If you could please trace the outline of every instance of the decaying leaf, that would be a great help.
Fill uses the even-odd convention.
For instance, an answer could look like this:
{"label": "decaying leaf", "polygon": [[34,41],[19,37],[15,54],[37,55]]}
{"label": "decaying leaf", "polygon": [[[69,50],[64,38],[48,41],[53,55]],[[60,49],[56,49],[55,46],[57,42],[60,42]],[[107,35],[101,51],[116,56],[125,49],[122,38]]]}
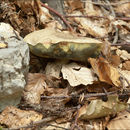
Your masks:
{"label": "decaying leaf", "polygon": [[47,28],[42,30],[36,31],[27,35],[24,39],[29,44],[31,52],[36,55],[42,57],[54,58],[61,59],[69,59],[81,61],[87,61],[87,58],[90,57],[97,57],[102,49],[103,43],[95,39],[87,38],[85,37],[81,37],[77,36],[72,33],[67,31],[65,32],[61,32],[51,28]]}
{"label": "decaying leaf", "polygon": [[116,53],[119,57],[120,55],[120,59],[121,58],[124,60],[129,60],[130,59],[130,55],[127,51],[118,49],[117,48]]}
{"label": "decaying leaf", "polygon": [[51,17],[52,17],[49,12],[49,10],[43,7],[42,8],[40,4],[39,3],[40,9],[40,21],[45,24],[45,23],[49,22]]}
{"label": "decaying leaf", "polygon": [[115,7],[116,14],[117,13],[121,15],[123,14],[127,17],[130,17],[130,2],[128,2],[127,1],[128,0],[122,0],[124,3],[125,1],[127,2],[125,4],[120,4]]}
{"label": "decaying leaf", "polygon": [[48,10],[42,7],[40,2],[42,2],[39,0],[5,0],[7,1],[2,1],[0,4],[1,5],[0,8],[1,12],[0,19],[3,19],[1,20],[7,23],[10,23],[14,29],[18,31],[20,34],[20,35],[24,37],[27,34],[40,28],[39,26],[43,26],[46,23],[50,21],[51,17]]}
{"label": "decaying leaf", "polygon": [[107,126],[107,128],[111,130],[111,129],[116,130],[122,129],[123,130],[129,130],[130,128],[130,113],[126,111],[125,111],[121,113],[118,113],[117,117],[111,120]]}
{"label": "decaying leaf", "polygon": [[126,61],[122,64],[122,69],[130,71],[130,60]]}
{"label": "decaying leaf", "polygon": [[70,63],[72,64],[66,64],[62,66],[62,71],[61,69],[63,76],[64,77],[62,78],[67,79],[71,86],[77,86],[82,84],[84,85],[93,84],[93,82],[97,80],[95,76],[94,75],[94,74],[91,69],[88,69],[87,67],[79,65],[75,63]]}
{"label": "decaying leaf", "polygon": [[83,3],[79,0],[68,0],[67,2],[68,6],[70,6],[72,11],[76,10],[77,9],[83,9]]}
{"label": "decaying leaf", "polygon": [[99,59],[89,58],[89,61],[92,66],[92,67],[94,70],[94,71],[98,76],[100,81],[106,82],[106,83],[117,86],[117,87],[121,86],[121,83],[119,79],[120,77],[120,75],[117,69],[108,63],[104,58],[100,57]]}
{"label": "decaying leaf", "polygon": [[53,62],[48,63],[45,69],[46,76],[47,75],[48,75],[58,78],[60,78],[60,74],[63,63],[64,65],[64,60],[63,62],[61,61],[57,61],[55,62],[51,63]]}
{"label": "decaying leaf", "polygon": [[[88,18],[84,18],[76,17],[74,18],[77,23],[81,25],[80,26],[84,29],[85,29],[85,32],[86,30],[88,34],[90,34],[95,37],[105,37],[108,33],[108,29],[104,27],[103,29],[102,25],[103,27],[102,23],[99,23],[99,21],[94,21]],[[73,14],[72,13],[72,17],[74,15],[78,15],[78,16],[82,15],[82,13],[78,11],[76,12]]]}
{"label": "decaying leaf", "polygon": [[117,55],[112,55],[110,59],[112,65],[116,67],[120,65],[121,61],[120,62],[120,57]]}
{"label": "decaying leaf", "polygon": [[120,71],[121,76],[124,80],[123,79],[124,83],[123,81],[124,88],[125,87],[129,86],[130,82],[130,71],[118,69],[119,73]]}
{"label": "decaying leaf", "polygon": [[[102,16],[103,14],[102,10],[99,8],[97,7],[99,6],[96,6],[92,3],[91,2],[91,0],[89,0],[90,2],[86,2],[84,1],[85,6],[84,9],[84,13],[88,15],[89,16]],[[99,20],[100,20],[100,19],[99,18]]]}
{"label": "decaying leaf", "polygon": [[41,115],[43,114],[40,114],[34,111],[29,111],[21,110],[12,106],[7,106],[9,107],[6,107],[2,113],[0,115],[0,124],[4,124],[8,126],[9,128],[13,128],[14,129],[21,126],[28,125],[33,122],[36,121],[37,121],[41,120],[43,116]]}
{"label": "decaying leaf", "polygon": [[45,75],[37,73],[33,74],[29,73],[28,76],[28,82],[26,86],[25,85],[24,98],[28,104],[39,104],[40,102],[41,97],[40,97],[42,93],[46,90],[44,89],[48,87],[45,81],[46,78]]}
{"label": "decaying leaf", "polygon": [[79,109],[79,113],[78,118],[86,120],[87,119],[93,119],[102,117],[107,116],[111,114],[114,114],[121,111],[126,109],[128,107],[127,103],[121,102],[120,103],[117,96],[110,96],[109,95],[108,100],[109,101],[105,102],[99,99],[95,100],[92,100],[88,106],[87,104],[82,107]]}
{"label": "decaying leaf", "polygon": [[[44,130],[62,130],[62,128],[67,129],[71,129],[70,125],[71,127],[71,123],[69,122],[65,123],[61,123],[59,124],[55,122],[50,122],[51,125],[50,126],[46,126],[43,128],[41,129]],[[60,127],[61,127],[61,128],[60,129]]]}

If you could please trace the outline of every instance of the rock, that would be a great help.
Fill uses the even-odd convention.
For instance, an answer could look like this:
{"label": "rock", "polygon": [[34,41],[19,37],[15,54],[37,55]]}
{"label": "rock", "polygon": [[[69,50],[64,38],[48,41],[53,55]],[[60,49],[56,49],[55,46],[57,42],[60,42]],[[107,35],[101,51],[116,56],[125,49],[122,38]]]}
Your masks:
{"label": "rock", "polygon": [[29,68],[29,50],[28,46],[18,34],[16,35],[17,32],[14,32],[13,28],[8,24],[2,23],[0,23],[0,43],[5,43],[7,44],[7,48],[0,48],[0,111],[4,109],[6,106],[11,105],[15,105],[19,104],[21,98],[22,92],[23,89],[26,84],[26,76],[28,72]]}

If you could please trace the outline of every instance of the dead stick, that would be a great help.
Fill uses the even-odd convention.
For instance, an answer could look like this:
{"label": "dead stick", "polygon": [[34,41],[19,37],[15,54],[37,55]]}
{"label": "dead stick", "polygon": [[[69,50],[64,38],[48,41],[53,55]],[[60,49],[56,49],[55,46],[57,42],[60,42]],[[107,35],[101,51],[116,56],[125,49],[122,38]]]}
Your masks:
{"label": "dead stick", "polygon": [[[79,95],[73,95],[71,96],[41,96],[41,98],[50,99],[58,99],[71,98],[78,98],[81,96]],[[105,96],[106,94],[106,93],[99,93],[95,94],[87,94],[83,97],[86,98],[99,97]],[[108,95],[113,96],[122,96],[126,94],[118,94],[115,92],[107,92],[107,96]],[[128,93],[128,96],[130,96],[130,92],[128,91],[127,95]]]}
{"label": "dead stick", "polygon": [[49,118],[45,118],[39,121],[32,122],[31,124],[21,126],[17,128],[11,128],[8,130],[18,130],[22,128],[30,128],[42,123],[42,125],[46,125],[46,123],[54,120],[58,118],[56,117],[47,117]]}
{"label": "dead stick", "polygon": [[52,8],[48,6],[47,6],[41,2],[41,5],[49,10],[54,13],[62,19],[64,23],[68,26],[69,30],[73,32],[73,28],[71,26],[63,16],[58,12]]}
{"label": "dead stick", "polygon": [[[114,39],[112,44],[116,44],[118,40],[118,34],[119,30],[115,24],[114,26],[115,30],[116,34],[115,33]],[[114,18],[116,18],[116,15],[113,8],[110,3],[109,0],[105,0],[109,6],[109,7]]]}
{"label": "dead stick", "polygon": [[[64,15],[64,17],[69,18],[77,17],[90,18],[96,18],[97,19],[101,18],[109,20],[109,18],[102,16],[95,16],[81,15]],[[130,17],[115,17],[115,20],[119,20],[130,21]]]}
{"label": "dead stick", "polygon": [[129,3],[130,3],[130,1],[120,2],[113,3],[107,4],[109,3],[96,2],[91,2],[84,0],[84,2],[93,4],[98,5],[110,5],[115,6],[124,4]]}

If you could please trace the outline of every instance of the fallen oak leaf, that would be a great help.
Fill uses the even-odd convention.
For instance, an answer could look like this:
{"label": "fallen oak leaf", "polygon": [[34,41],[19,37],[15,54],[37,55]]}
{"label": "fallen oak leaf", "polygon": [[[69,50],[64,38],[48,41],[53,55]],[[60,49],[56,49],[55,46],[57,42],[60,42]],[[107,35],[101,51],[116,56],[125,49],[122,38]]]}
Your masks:
{"label": "fallen oak leaf", "polygon": [[41,120],[43,116],[41,116],[43,115],[36,112],[31,110],[32,111],[21,110],[12,106],[7,106],[9,107],[6,107],[0,115],[0,124],[4,124],[8,126],[8,127],[14,129],[18,129],[16,128],[24,125],[30,125],[30,123]]}
{"label": "fallen oak leaf", "polygon": [[62,67],[61,71],[63,75],[63,78],[67,80],[68,80],[69,84],[74,87],[75,86],[76,86],[83,84],[83,85],[94,84],[92,83],[98,79],[94,76],[94,75],[93,71],[90,69],[84,66],[79,65],[75,63],[69,63],[71,64],[66,64],[62,65]]}
{"label": "fallen oak leaf", "polygon": [[89,119],[93,119],[103,117],[114,114],[121,111],[126,110],[124,109],[128,108],[128,104],[124,102],[120,102],[117,96],[108,96],[108,101],[106,102],[102,101],[101,99],[93,100],[89,103],[91,104],[86,104],[81,107],[78,112],[79,112],[78,117],[80,119],[86,120]]}
{"label": "fallen oak leaf", "polygon": [[29,73],[28,76],[28,81],[26,87],[25,85],[24,96],[25,101],[29,104],[38,104],[40,103],[41,95],[42,94],[44,93],[45,89],[46,88],[48,87],[45,81],[46,77],[44,74],[36,73],[33,74]]}
{"label": "fallen oak leaf", "polygon": [[120,75],[117,69],[107,62],[108,61],[103,58],[101,56],[99,59],[89,58],[89,61],[92,66],[92,67],[97,75],[98,75],[100,81],[106,82],[107,83],[111,85],[114,85],[118,87],[121,86],[121,83],[119,79],[120,77]]}

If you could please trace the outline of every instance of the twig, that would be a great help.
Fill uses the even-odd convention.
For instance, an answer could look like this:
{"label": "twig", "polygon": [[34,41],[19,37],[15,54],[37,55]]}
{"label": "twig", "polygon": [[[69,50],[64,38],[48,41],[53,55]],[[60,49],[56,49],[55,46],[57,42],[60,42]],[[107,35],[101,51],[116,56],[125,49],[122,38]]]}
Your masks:
{"label": "twig", "polygon": [[116,20],[119,20],[130,21],[130,17],[115,17]]}
{"label": "twig", "polygon": [[110,20],[106,17],[102,16],[94,16],[82,15],[66,15],[64,16],[68,18],[69,17],[70,18],[77,17],[90,18],[96,18],[98,19],[101,18]]}
{"label": "twig", "polygon": [[[104,16],[95,16],[81,15],[64,15],[64,17],[69,18],[78,17],[89,18],[93,18],[97,19],[101,18],[105,19],[110,20],[110,19]],[[130,17],[115,17],[115,20],[119,20],[130,21]]]}
{"label": "twig", "polygon": [[71,130],[60,126],[49,124],[45,124],[48,126],[52,126],[58,128],[60,128],[64,130]]}
{"label": "twig", "polygon": [[71,129],[72,130],[74,130],[76,128],[79,130],[81,129],[78,127],[77,121],[78,122],[79,110],[81,107],[79,104],[77,112],[75,119],[74,124]]}
{"label": "twig", "polygon": [[71,26],[63,16],[58,12],[52,8],[46,5],[41,2],[40,1],[41,5],[42,6],[46,8],[50,11],[54,13],[62,19],[64,23],[68,26],[69,30],[73,32],[73,28]]}
{"label": "twig", "polygon": [[[117,26],[114,25],[115,30],[116,34],[115,33],[114,39],[112,43],[112,44],[116,44],[118,40],[118,31],[119,31],[117,27]],[[116,15],[113,8],[110,3],[109,0],[105,0],[108,4],[112,14],[115,19]]]}
{"label": "twig", "polygon": [[109,3],[96,2],[90,2],[86,0],[82,0],[83,2],[90,3],[97,5],[110,5],[115,6],[124,4],[129,3],[130,3],[130,1],[129,0],[124,2],[119,2],[113,3],[107,4]]}
{"label": "twig", "polygon": [[[41,98],[50,99],[58,99],[71,98],[78,98],[81,96],[79,95],[72,95],[70,96],[41,96]],[[99,97],[105,96],[106,94],[106,93],[98,93],[94,94],[87,94],[83,97],[86,98]],[[125,94],[117,94],[117,91],[113,91],[115,92],[108,92],[107,91],[107,95],[113,96],[120,95],[118,96],[122,96]],[[130,93],[128,90],[128,95],[130,95]]]}
{"label": "twig", "polygon": [[57,119],[57,117],[47,117],[49,118],[45,118],[39,121],[32,122],[32,123],[28,125],[24,125],[17,128],[10,128],[7,130],[18,130],[22,128],[31,128],[37,125],[42,123],[42,126],[46,125],[48,121],[49,122],[53,120]]}
{"label": "twig", "polygon": [[125,42],[127,43],[123,43],[113,44],[110,46],[127,46],[125,45],[130,46],[130,42]]}

